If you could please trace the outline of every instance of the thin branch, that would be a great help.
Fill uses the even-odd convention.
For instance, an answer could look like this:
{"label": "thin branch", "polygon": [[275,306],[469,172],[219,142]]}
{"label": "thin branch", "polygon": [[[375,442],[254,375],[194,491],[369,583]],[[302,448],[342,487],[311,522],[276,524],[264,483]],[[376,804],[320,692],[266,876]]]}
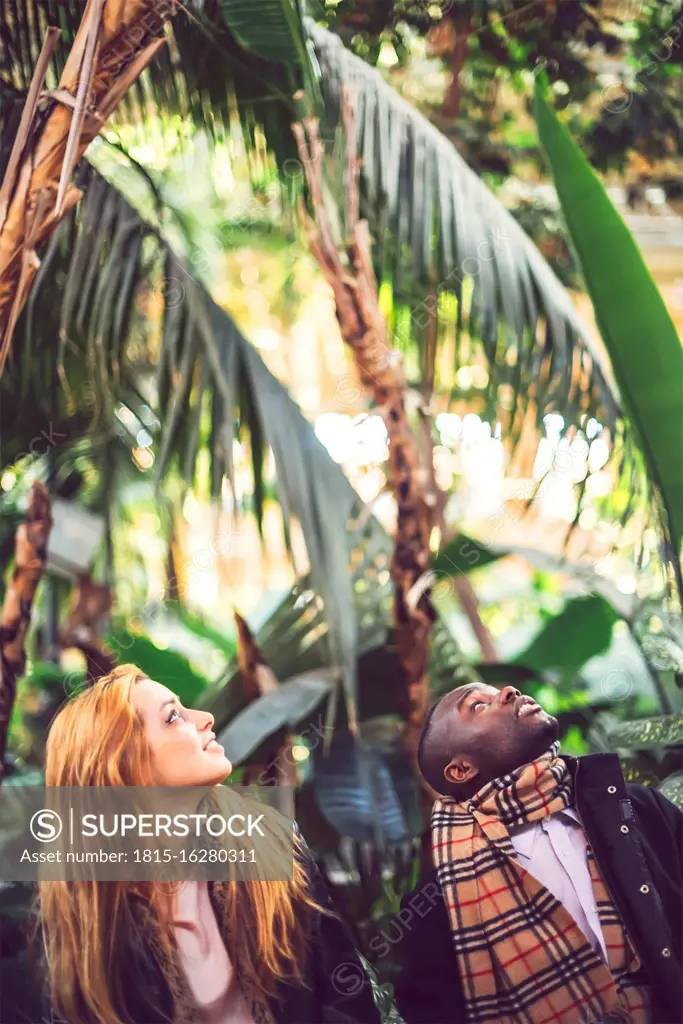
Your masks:
{"label": "thin branch", "polygon": [[54,214],[58,217],[62,210],[66,190],[78,157],[79,144],[93,72],[93,65],[99,34],[104,0],[92,0],[92,6],[87,7],[81,27],[86,30],[86,42],[72,117],[58,188]]}
{"label": "thin branch", "polygon": [[6,219],[10,196],[15,182],[18,165],[26,143],[42,88],[49,63],[54,53],[60,34],[59,29],[51,27],[47,32],[32,79],[30,87],[22,113],[18,130],[14,142],[0,191],[0,232],[3,227]]}

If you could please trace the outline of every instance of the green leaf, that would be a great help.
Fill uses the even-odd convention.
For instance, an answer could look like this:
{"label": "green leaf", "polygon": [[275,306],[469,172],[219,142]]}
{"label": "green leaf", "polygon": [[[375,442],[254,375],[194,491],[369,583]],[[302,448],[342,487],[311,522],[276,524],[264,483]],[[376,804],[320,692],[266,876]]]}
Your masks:
{"label": "green leaf", "polygon": [[494,562],[507,555],[507,551],[498,551],[474,539],[463,533],[459,533],[455,538],[442,547],[432,562],[431,567],[438,578],[451,577],[457,574],[466,575],[474,570]]}
{"label": "green leaf", "polygon": [[183,604],[179,603],[176,609],[179,619],[186,628],[195,635],[209,642],[229,658],[233,658],[236,654],[237,648],[236,636],[225,633],[201,617],[189,611]]}
{"label": "green leaf", "polygon": [[664,796],[678,807],[683,812],[683,772],[676,772],[662,781],[657,788]]}
{"label": "green leaf", "polygon": [[304,48],[298,13],[294,4],[289,0],[257,0],[257,4],[251,0],[221,0],[220,5],[226,23],[237,40],[245,49],[266,59],[286,63],[299,63]]}
{"label": "green leaf", "polygon": [[625,781],[646,786],[657,786],[662,778],[658,773],[657,766],[653,761],[650,756],[636,753],[620,755],[620,763]]}
{"label": "green leaf", "polygon": [[336,682],[333,673],[322,669],[286,680],[277,689],[263,695],[243,709],[218,735],[219,742],[224,746],[232,763],[239,764],[245,761],[267,738],[283,728],[293,731],[328,697]]}
{"label": "green leaf", "polygon": [[570,236],[577,253],[626,412],[633,423],[646,460],[649,476],[660,492],[666,512],[667,525],[674,551],[679,584],[683,593],[678,561],[683,535],[683,461],[680,454],[680,437],[683,420],[683,353],[675,325],[626,224],[615,209],[597,175],[537,88],[535,99],[535,113],[541,142],[548,158]]}
{"label": "green leaf", "polygon": [[300,12],[296,0],[257,0],[256,4],[251,0],[220,0],[220,7],[226,24],[237,42],[246,50],[267,61],[287,64],[290,70],[297,69],[304,82],[307,94],[317,110],[320,106],[320,95],[312,60],[305,40]]}
{"label": "green leaf", "polygon": [[494,662],[477,663],[475,667],[478,677],[485,683],[498,686],[512,684],[526,692],[525,686],[532,680],[536,679],[537,674],[533,669],[521,664]]}
{"label": "green leaf", "polygon": [[565,676],[575,673],[590,659],[608,649],[612,639],[612,627],[618,616],[609,603],[597,594],[571,599],[559,614],[548,621],[526,649],[515,658],[514,662],[542,671],[559,668]]}
{"label": "green leaf", "polygon": [[194,670],[185,656],[175,651],[157,647],[150,638],[122,627],[114,630],[106,637],[106,644],[119,656],[121,663],[132,663],[148,675],[148,677],[162,683],[174,692],[186,706],[192,706],[200,695],[208,685],[208,680]]}
{"label": "green leaf", "polygon": [[683,746],[683,713],[679,712],[674,714],[641,719],[636,721],[619,723],[615,728],[610,731],[609,738],[613,746],[635,749],[647,749],[656,747]]}

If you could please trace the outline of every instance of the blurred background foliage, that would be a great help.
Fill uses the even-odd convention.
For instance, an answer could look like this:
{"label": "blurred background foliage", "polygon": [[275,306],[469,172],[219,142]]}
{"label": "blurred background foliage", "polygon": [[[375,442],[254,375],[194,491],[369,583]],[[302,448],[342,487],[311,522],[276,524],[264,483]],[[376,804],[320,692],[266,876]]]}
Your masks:
{"label": "blurred background foliage", "polygon": [[[547,75],[550,101],[602,180],[639,245],[679,335],[683,324],[682,159],[680,2],[526,2],[510,0],[339,0],[302,11],[279,3],[191,0],[169,28],[169,46],[130,93],[77,170],[86,198],[49,241],[0,386],[0,552],[5,584],[32,480],[46,480],[53,497],[94,517],[102,537],[83,572],[110,590],[111,606],[84,626],[115,661],[132,662],[192,703],[210,708],[236,769],[232,781],[275,780],[286,762],[295,815],[366,955],[416,874],[423,821],[417,780],[402,751],[401,671],[393,641],[391,563],[396,508],[386,488],[387,434],[344,352],[332,302],[302,233],[296,204],[307,199],[290,125],[303,109],[292,97],[299,87],[323,122],[330,196],[342,227],[346,213],[339,177],[339,82],[355,83],[362,159],[361,201],[370,226],[382,307],[408,377],[410,414],[426,420],[436,484],[445,495],[443,525],[433,536],[433,599],[439,615],[431,644],[430,688],[433,698],[469,679],[514,683],[558,716],[566,753],[615,750],[628,777],[682,800],[683,637],[669,526],[657,484],[621,397],[586,291],[582,267],[541,148],[532,103],[537,76]],[[50,566],[34,608],[27,663],[10,728],[9,784],[40,778],[45,732],[61,701],[87,683],[84,652],[61,641],[77,594],[77,571]],[[13,1],[0,36],[0,170],[4,169],[45,24],[62,25],[59,70],[84,5]],[[234,611],[243,615],[276,686],[255,697],[240,668]],[[476,246],[503,234],[508,247],[489,263]],[[21,902],[10,886],[0,893],[7,921]],[[14,957],[16,932],[2,924],[2,955]],[[375,964],[380,982],[392,980],[392,956]],[[358,710],[359,735],[348,732],[348,706]],[[78,564],[78,537],[63,547]]]}

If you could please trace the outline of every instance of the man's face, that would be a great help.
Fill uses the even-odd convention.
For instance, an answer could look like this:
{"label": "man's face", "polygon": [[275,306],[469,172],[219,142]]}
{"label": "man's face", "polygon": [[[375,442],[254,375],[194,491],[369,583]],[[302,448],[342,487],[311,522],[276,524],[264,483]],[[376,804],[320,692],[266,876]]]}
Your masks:
{"label": "man's face", "polygon": [[558,721],[548,714],[530,697],[522,695],[514,686],[505,686],[501,689],[482,683],[460,687],[444,698],[448,705],[441,711],[447,720],[447,734],[451,761],[445,771],[446,779],[452,783],[469,783],[478,778],[481,784],[508,773],[540,756],[558,736]]}

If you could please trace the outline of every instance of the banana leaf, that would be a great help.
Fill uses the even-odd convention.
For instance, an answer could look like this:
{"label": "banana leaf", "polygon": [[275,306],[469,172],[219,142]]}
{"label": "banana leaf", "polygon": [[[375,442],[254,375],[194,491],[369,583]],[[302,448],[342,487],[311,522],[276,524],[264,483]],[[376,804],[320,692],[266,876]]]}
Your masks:
{"label": "banana leaf", "polygon": [[675,325],[629,229],[613,205],[593,168],[548,104],[542,81],[536,80],[535,114],[541,141],[551,169],[569,234],[580,264],[602,336],[609,355],[624,409],[636,432],[651,481],[661,501],[662,522],[670,547],[670,555],[680,592],[683,597],[680,556],[683,533],[683,461],[680,442],[683,423],[683,351]]}

